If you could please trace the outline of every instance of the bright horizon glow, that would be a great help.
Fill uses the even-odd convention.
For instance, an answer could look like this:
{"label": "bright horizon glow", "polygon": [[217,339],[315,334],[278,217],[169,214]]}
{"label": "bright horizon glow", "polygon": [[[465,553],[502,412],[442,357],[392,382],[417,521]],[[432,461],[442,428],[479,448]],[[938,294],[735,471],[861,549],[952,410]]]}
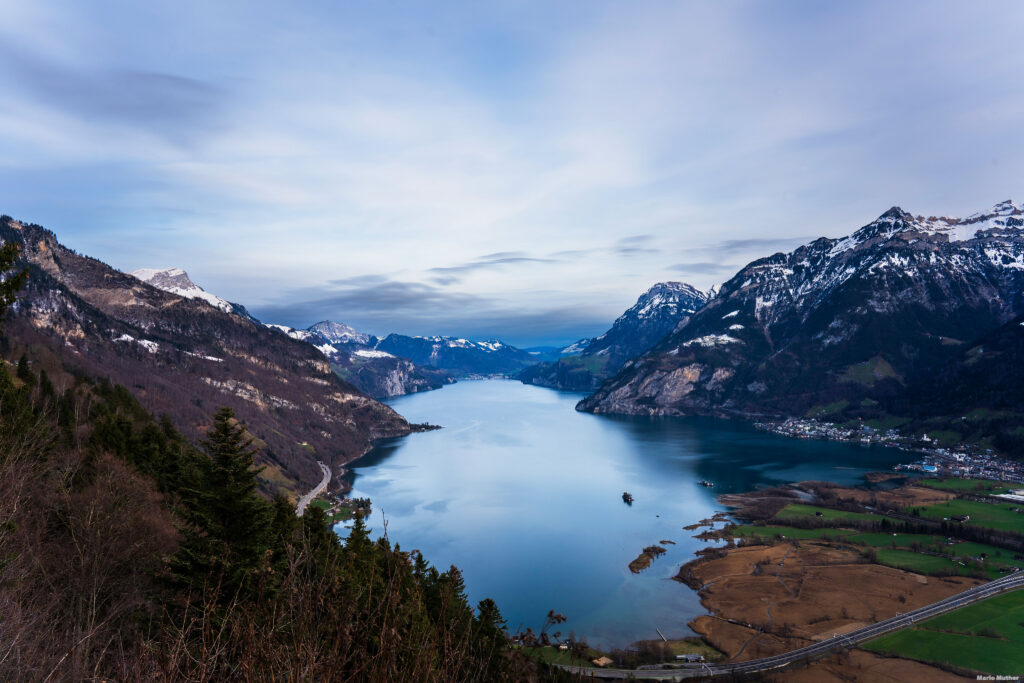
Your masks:
{"label": "bright horizon glow", "polygon": [[48,227],[67,245],[126,271],[144,267],[181,267],[208,292],[245,305],[262,320],[302,327],[329,318],[368,332],[498,338],[518,346],[560,344],[601,333],[653,283],[676,279],[704,289],[727,279],[749,261],[821,236],[845,236],[896,204],[917,215],[967,215],[1014,197],[1024,173],[1024,139],[1020,137],[1023,6],[1015,3],[693,3],[659,2],[335,3],[22,3],[0,0],[0,212]]}

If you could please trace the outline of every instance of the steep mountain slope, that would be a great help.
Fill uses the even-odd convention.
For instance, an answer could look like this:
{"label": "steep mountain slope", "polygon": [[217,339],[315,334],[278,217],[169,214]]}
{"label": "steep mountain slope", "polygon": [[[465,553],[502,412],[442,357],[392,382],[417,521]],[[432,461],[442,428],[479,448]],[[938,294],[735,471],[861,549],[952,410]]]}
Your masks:
{"label": "steep mountain slope", "polygon": [[670,333],[686,324],[692,315],[707,304],[709,295],[694,288],[689,284],[677,282],[666,282],[656,284],[639,297],[635,305],[623,313],[603,335],[589,340],[581,340],[563,350],[563,357],[554,362],[528,368],[521,373],[520,379],[525,383],[570,390],[593,390],[605,379],[616,373],[626,361],[645,352]]}
{"label": "steep mountain slope", "polygon": [[495,341],[476,342],[461,338],[435,336],[431,337],[413,337],[391,333],[375,345],[375,349],[412,360],[416,364],[445,370],[457,376],[502,375],[519,373],[524,367],[537,363],[537,359],[526,351]]}
{"label": "steep mountain slope", "polygon": [[281,331],[292,338],[309,343],[321,352],[329,361],[333,370],[341,377],[372,397],[382,399],[439,388],[454,381],[445,371],[430,367],[417,365],[409,360],[375,348],[378,341],[376,337],[358,332],[346,325],[331,321],[322,321],[302,330],[270,323],[268,327]]}
{"label": "steep mountain slope", "polygon": [[908,387],[904,395],[887,406],[893,414],[910,417],[912,426],[919,431],[946,435],[946,440],[978,442],[1019,457],[1024,457],[1024,315],[1020,315],[975,342],[960,349],[951,362],[944,366],[941,372],[924,374]]}
{"label": "steep mountain slope", "polygon": [[[381,399],[437,388],[453,381],[445,372],[430,368],[418,367],[410,361],[372,349],[378,341],[376,337],[358,332],[349,326],[331,321],[321,321],[304,330],[269,323],[267,327],[281,331],[291,338],[311,344],[327,358],[338,375],[372,398]],[[157,288],[187,298],[205,301],[225,312],[237,314],[258,323],[243,306],[225,300],[204,290],[192,282],[185,271],[179,268],[163,269],[140,269],[130,272],[133,276]]]}
{"label": "steep mountain slope", "polygon": [[376,439],[407,434],[412,428],[398,414],[339,379],[319,352],[237,314],[227,312],[201,298],[190,298],[159,289],[62,246],[50,231],[3,217],[0,221],[0,239],[23,244],[21,260],[29,269],[29,283],[6,325],[8,343],[54,360],[77,374],[109,378],[128,387],[151,412],[166,413],[189,438],[201,437],[215,409],[226,404],[254,428],[254,435],[265,444],[264,455],[271,484],[308,486],[322,477],[315,461],[339,465],[363,454]]}
{"label": "steep mountain slope", "polygon": [[699,414],[841,415],[877,404],[881,407],[903,395],[907,385],[951,362],[963,345],[1000,326],[1024,310],[1024,211],[1008,200],[987,211],[963,219],[915,217],[895,207],[843,240],[820,238],[787,254],[781,253],[753,262],[722,286],[720,293],[685,326],[665,339],[647,354],[632,361],[577,407],[582,410],[615,413],[676,415]]}

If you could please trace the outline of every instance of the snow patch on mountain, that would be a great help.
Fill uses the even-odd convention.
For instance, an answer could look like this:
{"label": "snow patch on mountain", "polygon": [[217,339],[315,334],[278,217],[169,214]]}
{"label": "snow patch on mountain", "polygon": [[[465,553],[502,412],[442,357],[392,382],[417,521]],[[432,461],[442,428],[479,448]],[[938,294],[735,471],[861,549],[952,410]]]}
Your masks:
{"label": "snow patch on mountain", "polygon": [[683,343],[684,348],[693,345],[705,347],[710,347],[736,343],[742,343],[741,340],[729,335],[719,334],[707,335],[693,339]]}
{"label": "snow patch on mountain", "polygon": [[586,350],[586,348],[590,345],[591,341],[590,339],[580,339],[572,344],[563,348],[558,354],[563,356],[579,354]]}
{"label": "snow patch on mountain", "polygon": [[127,334],[123,334],[114,340],[116,342],[134,342],[140,345],[149,353],[156,353],[159,348],[159,343],[148,340],[137,339]]}
{"label": "snow patch on mountain", "polygon": [[214,357],[186,351],[185,354],[194,357],[214,362],[223,362],[223,358]]}
{"label": "snow patch on mountain", "polygon": [[359,349],[353,352],[355,356],[366,358],[394,358],[395,356],[387,352],[375,349]]}

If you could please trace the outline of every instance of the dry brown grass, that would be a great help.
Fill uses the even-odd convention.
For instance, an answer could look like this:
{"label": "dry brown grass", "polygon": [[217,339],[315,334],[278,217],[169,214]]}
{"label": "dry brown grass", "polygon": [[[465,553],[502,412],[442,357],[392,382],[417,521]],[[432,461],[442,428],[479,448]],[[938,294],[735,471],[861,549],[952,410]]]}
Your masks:
{"label": "dry brown grass", "polygon": [[[977,584],[978,580],[963,578],[932,578],[879,565],[867,564],[855,552],[811,542],[733,548],[720,557],[696,562],[690,568],[692,577],[703,584],[700,594],[703,603],[715,617],[700,617],[692,626],[715,647],[740,660],[784,652],[801,646],[820,637],[884,619],[931,603]],[[748,627],[725,623],[721,619],[735,620]]]}

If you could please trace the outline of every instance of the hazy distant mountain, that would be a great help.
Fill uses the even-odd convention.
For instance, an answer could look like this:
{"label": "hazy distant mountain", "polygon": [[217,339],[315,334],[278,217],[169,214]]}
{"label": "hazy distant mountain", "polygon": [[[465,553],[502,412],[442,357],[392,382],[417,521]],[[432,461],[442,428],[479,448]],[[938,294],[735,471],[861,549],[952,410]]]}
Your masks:
{"label": "hazy distant mountain", "polygon": [[657,283],[638,298],[636,304],[621,315],[607,332],[596,338],[578,341],[561,350],[559,360],[528,368],[521,373],[520,378],[525,383],[570,390],[593,390],[605,379],[617,372],[626,361],[645,352],[670,333],[687,323],[691,316],[708,302],[710,296],[688,284],[676,282]]}
{"label": "hazy distant mountain", "polygon": [[961,351],[1024,311],[1024,210],[1008,201],[968,218],[924,218],[895,207],[843,240],[820,238],[787,254],[781,253],[752,262],[722,286],[717,297],[646,355],[629,362],[578,407],[584,410],[614,413],[678,415],[697,414],[763,414],[859,417],[866,419],[906,409],[901,402],[908,385],[915,385],[930,374],[950,372]]}
{"label": "hazy distant mountain", "polygon": [[495,340],[478,342],[461,338],[436,336],[432,337],[413,337],[395,334],[391,334],[377,342],[375,348],[401,357],[408,358],[419,365],[443,369],[457,376],[498,375],[516,374],[527,366],[535,364],[539,361],[528,352]]}
{"label": "hazy distant mountain", "polygon": [[340,376],[374,398],[388,398],[438,388],[455,381],[446,371],[435,368],[417,365],[410,360],[375,348],[379,340],[375,336],[361,333],[346,325],[331,321],[322,321],[302,330],[269,323],[268,327],[276,329],[295,339],[309,343],[321,352],[329,361],[333,370]]}
{"label": "hazy distant mountain", "polygon": [[341,323],[330,321],[323,321],[313,325],[308,328],[309,332],[314,332],[333,344],[358,344],[367,346],[371,346],[376,342],[376,338],[371,335],[360,333],[351,327]]}
{"label": "hazy distant mountain", "polygon": [[7,344],[29,350],[33,356],[59,363],[74,373],[109,378],[127,387],[153,413],[166,413],[185,434],[200,439],[216,408],[229,404],[266,446],[262,452],[267,476],[279,485],[297,481],[303,488],[321,480],[317,459],[337,466],[363,454],[376,439],[409,433],[411,427],[393,410],[368,397],[333,374],[326,359],[314,349],[229,310],[226,302],[199,289],[180,270],[144,271],[140,274],[180,293],[156,287],[62,246],[50,231],[3,217],[0,221],[0,239],[23,244],[22,261],[30,270],[29,284],[5,326]]}

